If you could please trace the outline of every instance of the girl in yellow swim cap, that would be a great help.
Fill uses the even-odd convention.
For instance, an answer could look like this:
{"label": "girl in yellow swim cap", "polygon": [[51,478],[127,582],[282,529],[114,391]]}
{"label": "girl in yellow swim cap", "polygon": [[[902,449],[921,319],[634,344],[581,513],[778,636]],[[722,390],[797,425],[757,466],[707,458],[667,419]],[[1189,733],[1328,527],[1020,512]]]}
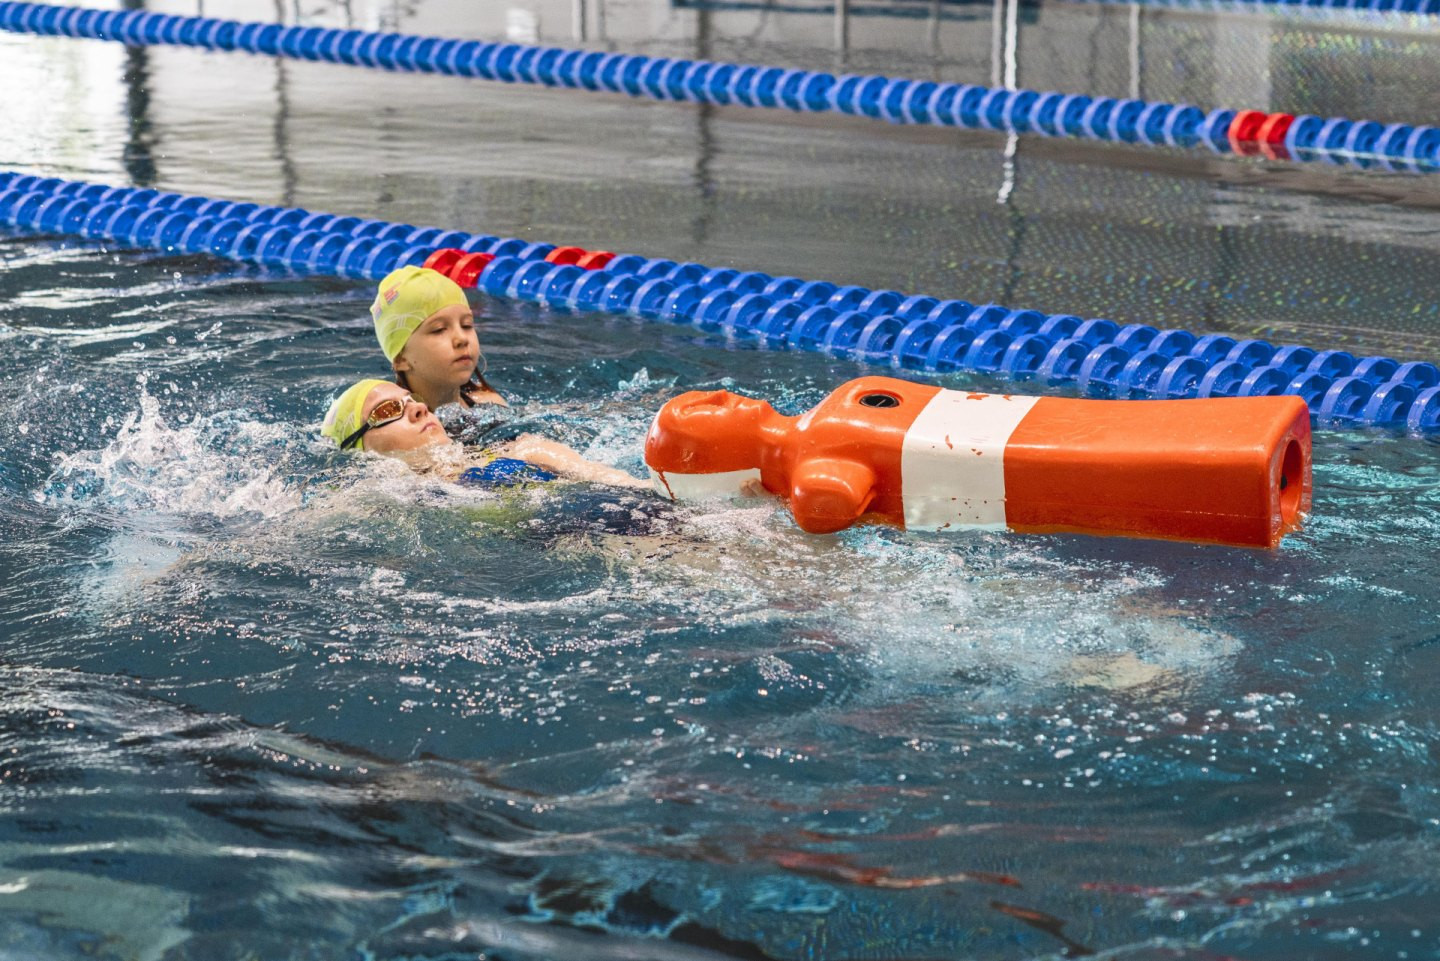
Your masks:
{"label": "girl in yellow swim cap", "polygon": [[381,281],[371,311],[377,338],[395,373],[397,384],[433,411],[443,405],[458,404],[467,408],[487,404],[508,406],[504,398],[485,381],[480,365],[481,355],[472,310],[463,291],[453,280],[429,268],[406,266],[393,271]]}
{"label": "girl in yellow swim cap", "polygon": [[369,378],[347,388],[331,406],[322,425],[322,434],[344,449],[357,449],[404,459],[418,469],[435,471],[456,479],[485,483],[496,482],[501,474],[520,480],[552,478],[501,469],[519,462],[568,478],[647,490],[650,485],[624,471],[589,460],[567,446],[532,434],[523,434],[511,441],[474,452],[451,440],[425,402],[397,384]]}

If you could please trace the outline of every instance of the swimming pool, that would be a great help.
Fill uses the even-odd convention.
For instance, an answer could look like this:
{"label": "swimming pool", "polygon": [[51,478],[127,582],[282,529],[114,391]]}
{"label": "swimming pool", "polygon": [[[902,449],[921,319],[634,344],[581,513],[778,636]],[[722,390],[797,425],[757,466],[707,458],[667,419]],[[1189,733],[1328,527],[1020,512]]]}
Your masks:
{"label": "swimming pool", "polygon": [[[810,538],[769,505],[695,511],[580,486],[492,495],[336,457],[312,433],[335,389],[376,364],[366,285],[7,232],[0,236],[0,340],[13,355],[0,415],[0,759],[0,958],[1035,958],[1092,951],[1115,958],[1421,958],[1440,954],[1436,909],[1436,515],[1440,459],[1433,441],[1378,431],[1318,431],[1314,517],[1276,553],[1077,537],[939,536],[870,529]],[[1437,178],[709,108],[266,60],[0,35],[0,100],[12,122],[0,168],[296,205],[1100,316],[1435,360]],[[1007,13],[969,5],[851,7],[849,68],[981,82],[1012,61],[1024,86],[1280,108],[1435,123],[1428,20],[1052,4]],[[677,391],[726,385],[799,411],[865,367],[821,356],[758,350],[695,330],[490,301],[481,330],[491,376],[551,435],[635,473],[649,416]],[[582,6],[588,45],[834,68],[828,8]],[[575,41],[572,7],[507,8],[424,1],[397,23],[405,31]],[[226,15],[274,17],[274,6],[252,2]],[[958,373],[945,386],[1004,386]],[[340,6],[306,14],[344,23]]]}

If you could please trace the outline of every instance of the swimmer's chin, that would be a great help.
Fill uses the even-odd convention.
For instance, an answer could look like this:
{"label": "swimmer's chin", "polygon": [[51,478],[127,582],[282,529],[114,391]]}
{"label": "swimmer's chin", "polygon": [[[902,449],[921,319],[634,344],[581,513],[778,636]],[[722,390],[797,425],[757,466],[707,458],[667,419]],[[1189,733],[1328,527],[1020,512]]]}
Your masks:
{"label": "swimmer's chin", "polygon": [[400,460],[417,471],[432,471],[457,474],[467,465],[463,446],[451,440],[441,429],[430,441],[422,446],[407,450],[389,452],[385,456]]}

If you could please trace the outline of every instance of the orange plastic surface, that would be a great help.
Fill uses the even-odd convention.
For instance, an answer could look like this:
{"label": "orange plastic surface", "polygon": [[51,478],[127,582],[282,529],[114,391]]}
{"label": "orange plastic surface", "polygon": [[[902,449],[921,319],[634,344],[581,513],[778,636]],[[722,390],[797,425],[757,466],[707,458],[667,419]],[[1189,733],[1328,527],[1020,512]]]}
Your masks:
{"label": "orange plastic surface", "polygon": [[[1284,534],[1297,528],[1310,505],[1311,478],[1309,412],[1300,398],[1286,396],[1167,401],[1106,401],[1041,397],[1010,435],[1003,452],[1006,525],[1017,532],[1068,532],[1160,538],[1274,548]],[[861,520],[904,526],[902,454],[906,433],[940,388],[891,378],[869,377],[848,381],[808,413],[795,417],[778,414],[767,402],[723,391],[685,393],[664,405],[646,440],[645,461],[663,480],[667,474],[715,474],[758,468],[763,487],[787,500],[800,528],[815,533],[835,532]],[[893,406],[867,406],[879,397]]]}
{"label": "orange plastic surface", "polygon": [[1311,451],[1308,407],[1298,396],[1150,401],[1112,401],[1042,398],[1014,432],[1004,454],[1008,526],[1017,532],[1084,531],[1247,546],[1276,547],[1284,534],[1297,528],[1310,507]]}

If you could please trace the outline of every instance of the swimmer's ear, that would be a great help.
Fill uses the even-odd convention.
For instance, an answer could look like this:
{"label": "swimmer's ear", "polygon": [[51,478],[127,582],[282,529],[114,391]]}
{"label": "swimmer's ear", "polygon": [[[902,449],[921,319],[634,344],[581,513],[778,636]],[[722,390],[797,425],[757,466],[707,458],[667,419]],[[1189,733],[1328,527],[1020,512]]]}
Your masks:
{"label": "swimmer's ear", "polygon": [[392,362],[392,368],[394,372],[398,374],[406,372],[412,369],[412,364],[404,357],[403,352],[396,356]]}

